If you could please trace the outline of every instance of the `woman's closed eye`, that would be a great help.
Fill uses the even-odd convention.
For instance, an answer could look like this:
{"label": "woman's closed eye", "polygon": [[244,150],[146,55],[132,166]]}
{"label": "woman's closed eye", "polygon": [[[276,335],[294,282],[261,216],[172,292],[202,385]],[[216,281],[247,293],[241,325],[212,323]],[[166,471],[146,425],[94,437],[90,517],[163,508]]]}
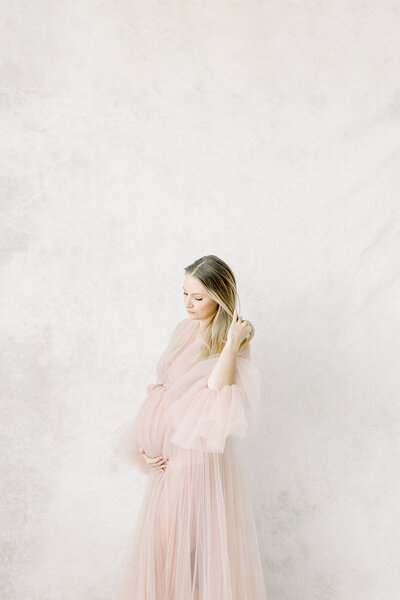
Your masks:
{"label": "woman's closed eye", "polygon": [[[203,298],[194,298],[194,299],[199,301],[203,300]],[[187,293],[185,292],[182,293],[185,295],[187,295]]]}

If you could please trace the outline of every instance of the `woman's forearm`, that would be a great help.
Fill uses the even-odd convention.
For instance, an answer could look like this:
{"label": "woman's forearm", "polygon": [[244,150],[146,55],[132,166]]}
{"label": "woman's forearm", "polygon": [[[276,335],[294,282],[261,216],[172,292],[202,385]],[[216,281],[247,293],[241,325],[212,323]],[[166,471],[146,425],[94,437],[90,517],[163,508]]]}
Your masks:
{"label": "woman's forearm", "polygon": [[236,364],[236,359],[238,351],[238,348],[228,340],[223,349],[208,379],[208,387],[211,389],[219,389],[226,385],[235,383],[234,379]]}

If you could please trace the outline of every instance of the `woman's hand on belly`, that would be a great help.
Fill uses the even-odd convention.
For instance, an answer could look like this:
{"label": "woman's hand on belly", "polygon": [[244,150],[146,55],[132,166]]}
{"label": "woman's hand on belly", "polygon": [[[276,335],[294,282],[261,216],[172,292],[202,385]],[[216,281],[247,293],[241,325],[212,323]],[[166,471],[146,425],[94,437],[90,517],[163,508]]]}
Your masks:
{"label": "woman's hand on belly", "polygon": [[143,448],[139,447],[139,452],[149,467],[156,468],[160,468],[164,471],[166,470],[168,458],[161,457],[161,456],[153,458],[147,456]]}

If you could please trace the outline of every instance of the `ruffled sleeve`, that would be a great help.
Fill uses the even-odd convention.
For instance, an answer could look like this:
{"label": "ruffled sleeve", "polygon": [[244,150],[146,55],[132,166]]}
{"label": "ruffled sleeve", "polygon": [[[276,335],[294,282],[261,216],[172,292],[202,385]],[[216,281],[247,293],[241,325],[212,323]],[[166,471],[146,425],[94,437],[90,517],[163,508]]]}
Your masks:
{"label": "ruffled sleeve", "polygon": [[214,357],[200,361],[175,383],[168,391],[172,400],[167,415],[167,419],[173,430],[170,441],[174,444],[183,448],[223,454],[227,437],[231,435],[236,435],[243,438],[256,432],[259,422],[261,379],[259,370],[250,362],[249,351],[236,356],[235,383],[224,386],[217,390],[208,388],[208,378],[218,358]]}

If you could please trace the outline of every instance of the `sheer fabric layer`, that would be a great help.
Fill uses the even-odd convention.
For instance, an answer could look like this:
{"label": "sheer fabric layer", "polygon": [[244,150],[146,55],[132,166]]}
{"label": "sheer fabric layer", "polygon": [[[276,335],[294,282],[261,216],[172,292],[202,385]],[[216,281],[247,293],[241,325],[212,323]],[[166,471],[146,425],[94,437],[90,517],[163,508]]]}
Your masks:
{"label": "sheer fabric layer", "polygon": [[[251,505],[236,454],[232,435],[244,437],[257,430],[260,396],[260,375],[250,361],[249,348],[236,359],[235,383],[214,391],[208,388],[208,377],[218,357],[198,362],[199,344],[196,335],[196,322],[186,319],[178,324],[167,347],[157,364],[158,383],[147,386],[145,398],[135,418],[118,429],[117,455],[148,476],[144,497],[121,568],[121,582],[114,600],[266,600],[266,596],[257,536]],[[149,456],[165,456],[170,460],[165,471],[148,467],[137,451],[141,445]]]}

